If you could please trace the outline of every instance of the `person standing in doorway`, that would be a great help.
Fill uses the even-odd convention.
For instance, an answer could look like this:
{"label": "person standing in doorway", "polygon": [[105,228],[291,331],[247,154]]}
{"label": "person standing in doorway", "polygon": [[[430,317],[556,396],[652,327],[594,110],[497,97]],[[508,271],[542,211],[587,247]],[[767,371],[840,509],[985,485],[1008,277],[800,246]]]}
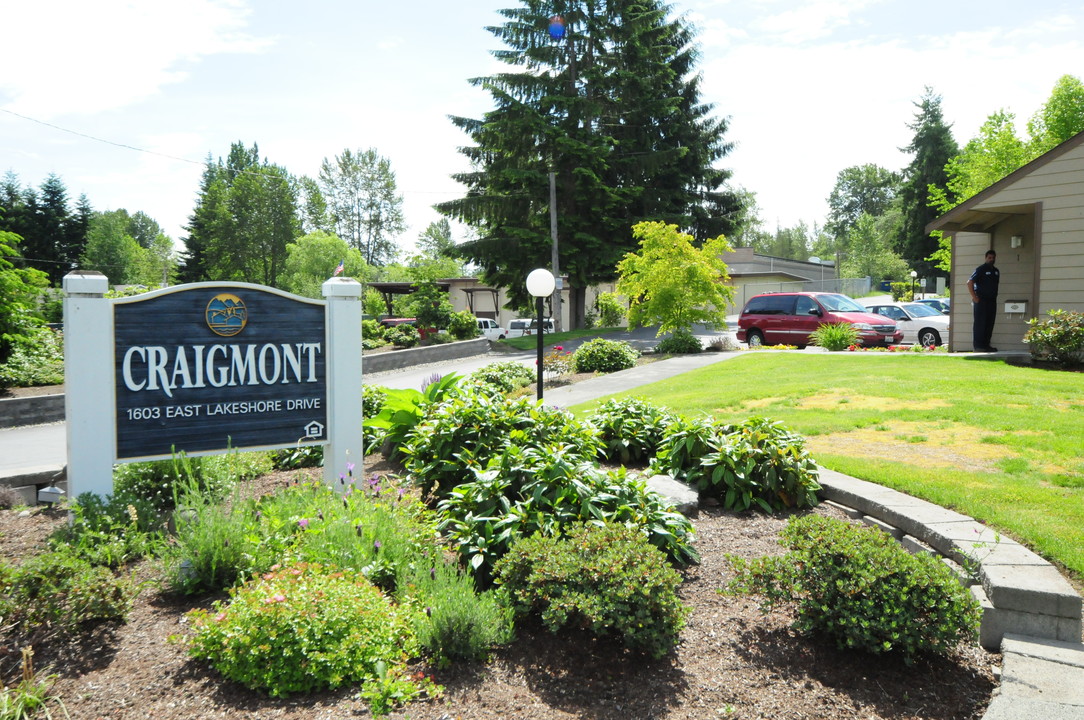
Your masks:
{"label": "person standing in doorway", "polygon": [[993,249],[986,251],[984,264],[975,269],[967,282],[967,287],[973,303],[974,322],[973,329],[973,350],[980,352],[994,352],[998,350],[990,345],[996,314],[996,307],[999,284],[999,270],[995,267],[996,253]]}

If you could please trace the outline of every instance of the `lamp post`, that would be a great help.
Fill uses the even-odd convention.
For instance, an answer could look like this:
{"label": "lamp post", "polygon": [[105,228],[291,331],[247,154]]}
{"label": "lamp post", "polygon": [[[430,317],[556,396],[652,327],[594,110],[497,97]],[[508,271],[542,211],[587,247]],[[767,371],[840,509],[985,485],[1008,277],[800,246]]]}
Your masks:
{"label": "lamp post", "polygon": [[912,281],[912,295],[911,300],[913,301],[916,299],[915,294],[915,287],[916,279],[918,274],[916,270],[911,270],[910,274]]}
{"label": "lamp post", "polygon": [[530,272],[526,280],[526,286],[529,294],[535,297],[536,303],[537,327],[537,383],[536,398],[541,401],[543,395],[543,336],[544,330],[543,307],[543,299],[553,293],[555,288],[555,278],[549,270],[543,268],[539,268]]}

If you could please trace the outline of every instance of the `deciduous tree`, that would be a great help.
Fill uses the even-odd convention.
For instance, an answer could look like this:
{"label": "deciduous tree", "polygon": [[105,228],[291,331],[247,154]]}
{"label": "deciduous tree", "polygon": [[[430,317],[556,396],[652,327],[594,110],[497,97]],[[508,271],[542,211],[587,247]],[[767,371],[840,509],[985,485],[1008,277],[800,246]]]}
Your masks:
{"label": "deciduous tree", "polygon": [[618,265],[617,292],[629,299],[628,321],[631,328],[659,323],[658,335],[679,330],[689,330],[695,322],[719,327],[725,327],[726,308],[733,302],[734,289],[728,284],[729,272],[720,255],[732,249],[724,236],[709,239],[698,248],[692,236],[681,232],[677,226],[656,222],[644,222],[633,226],[633,235],[639,243],[639,251],[628,253]]}
{"label": "deciduous tree", "polygon": [[396,179],[389,160],[380,156],[374,148],[356,152],[346,149],[332,160],[324,159],[319,175],[319,182],[330,218],[337,234],[362,253],[363,258],[369,265],[382,265],[394,261],[400,252],[395,237],[406,229],[402,208],[403,200],[397,189]]}

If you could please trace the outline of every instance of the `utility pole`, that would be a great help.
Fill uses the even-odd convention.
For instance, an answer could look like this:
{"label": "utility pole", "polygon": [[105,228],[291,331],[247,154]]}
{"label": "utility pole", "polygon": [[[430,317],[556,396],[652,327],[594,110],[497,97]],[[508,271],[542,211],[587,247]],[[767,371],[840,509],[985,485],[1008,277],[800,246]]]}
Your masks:
{"label": "utility pole", "polygon": [[552,170],[549,174],[549,205],[552,248],[551,260],[552,270],[555,280],[555,287],[551,303],[554,319],[554,332],[562,332],[562,301],[563,283],[559,265],[558,233],[557,224],[556,190],[555,174]]}

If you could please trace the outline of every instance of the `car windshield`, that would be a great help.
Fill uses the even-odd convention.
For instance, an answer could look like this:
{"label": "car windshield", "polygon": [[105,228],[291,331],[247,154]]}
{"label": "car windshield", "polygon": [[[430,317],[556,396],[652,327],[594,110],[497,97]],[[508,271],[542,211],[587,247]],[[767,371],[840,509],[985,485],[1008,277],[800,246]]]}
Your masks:
{"label": "car windshield", "polygon": [[909,303],[903,306],[912,317],[925,317],[940,316],[943,314],[928,305],[920,303]]}
{"label": "car windshield", "polygon": [[828,310],[834,312],[870,312],[850,298],[840,294],[821,294],[816,296],[818,301]]}

